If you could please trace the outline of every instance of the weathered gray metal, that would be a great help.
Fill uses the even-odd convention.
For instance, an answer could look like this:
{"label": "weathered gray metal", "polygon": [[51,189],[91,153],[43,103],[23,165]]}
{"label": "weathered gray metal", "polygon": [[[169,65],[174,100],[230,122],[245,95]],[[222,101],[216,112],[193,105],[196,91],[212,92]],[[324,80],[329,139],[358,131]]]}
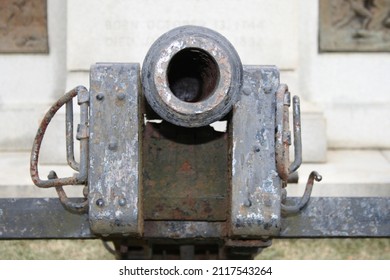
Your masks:
{"label": "weathered gray metal", "polygon": [[300,101],[298,96],[293,96],[293,120],[294,142],[294,161],[290,164],[289,150],[291,143],[291,134],[289,124],[289,109],[291,102],[291,96],[288,90],[288,86],[284,84],[280,84],[276,93],[276,123],[275,127],[276,129],[275,133],[276,137],[275,145],[276,163],[276,167],[278,174],[283,181],[288,181],[289,176],[299,168],[302,162],[302,145],[301,134]]}
{"label": "weathered gray metal", "polygon": [[231,163],[232,175],[232,190],[230,223],[231,233],[236,237],[245,236],[249,238],[254,238],[262,236],[278,235],[280,228],[280,211],[282,182],[276,170],[275,153],[275,115],[276,107],[275,93],[279,86],[279,72],[276,67],[244,66],[244,83],[241,99],[234,105],[232,121],[232,159]]}
{"label": "weathered gray metal", "polygon": [[[0,201],[0,239],[72,239],[97,238],[91,232],[88,219],[88,214],[77,214],[70,212],[64,208],[58,198],[16,198],[6,199],[2,198]],[[71,203],[82,203],[84,199],[71,199]]]}
{"label": "weathered gray metal", "polygon": [[227,39],[215,31],[200,26],[184,26],[172,30],[164,34],[152,45],[143,62],[142,79],[144,94],[152,108],[164,119],[176,125],[187,127],[198,127],[207,125],[220,119],[229,112],[239,97],[242,80],[242,67],[240,59],[234,48]]}
{"label": "weathered gray metal", "polygon": [[90,78],[90,139],[89,176],[88,180],[89,190],[89,217],[91,230],[97,234],[105,235],[114,234],[134,235],[138,236],[142,234],[142,227],[143,221],[141,200],[141,175],[140,168],[142,168],[140,134],[142,118],[140,111],[140,69],[139,64],[120,64],[96,64],[91,67]]}
{"label": "weathered gray metal", "polygon": [[[273,238],[322,238],[389,237],[390,231],[390,199],[386,197],[347,198],[343,197],[313,197],[308,205],[300,213],[282,217],[280,234]],[[88,214],[74,214],[67,211],[56,198],[20,198],[18,199],[0,199],[0,239],[45,239],[52,238],[61,239],[65,238],[69,239],[101,238],[92,233],[89,225]],[[145,223],[144,238],[152,240],[156,238],[165,239],[183,239],[201,242],[205,238],[211,238],[217,243],[225,240],[226,232],[225,222],[210,222],[150,221]],[[299,203],[297,198],[292,198],[288,201],[293,204]],[[77,204],[82,199],[70,199]]]}
{"label": "weathered gray metal", "polygon": [[69,166],[76,171],[79,171],[80,167],[80,163],[75,160],[74,149],[74,136],[73,129],[74,131],[73,124],[73,100],[71,100],[66,103],[66,147],[67,161]]}
{"label": "weathered gray metal", "polygon": [[291,138],[289,126],[289,110],[291,98],[286,84],[280,84],[275,95],[276,100],[275,133],[276,138],[275,143],[275,153],[276,169],[279,175],[282,180],[287,181],[290,173],[289,168],[290,163],[289,152],[289,148],[291,144]]}
{"label": "weathered gray metal", "polygon": [[[390,201],[389,197],[379,197],[362,198],[356,197],[352,198],[336,197],[329,198],[323,197],[315,197],[310,199],[310,202],[307,207],[297,214],[287,216],[282,219],[282,230],[279,237],[298,238],[309,238],[314,237],[318,238],[335,237],[390,237]],[[298,204],[298,199],[291,199],[291,204]]]}

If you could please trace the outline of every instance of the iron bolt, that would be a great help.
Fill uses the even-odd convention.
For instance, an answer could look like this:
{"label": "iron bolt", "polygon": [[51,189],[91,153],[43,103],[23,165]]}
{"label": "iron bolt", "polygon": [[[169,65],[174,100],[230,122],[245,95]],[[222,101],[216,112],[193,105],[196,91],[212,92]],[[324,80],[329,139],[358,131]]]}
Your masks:
{"label": "iron bolt", "polygon": [[243,206],[244,205],[245,207],[249,207],[247,208],[251,207],[252,204],[249,198],[244,202]]}
{"label": "iron bolt", "polygon": [[96,99],[100,101],[102,101],[104,98],[104,94],[100,93],[96,95]]}
{"label": "iron bolt", "polygon": [[125,94],[123,93],[119,93],[117,96],[118,99],[120,100],[124,100],[125,98]]}
{"label": "iron bolt", "polygon": [[96,205],[99,207],[103,207],[104,206],[104,202],[102,198],[100,198],[96,201]]}
{"label": "iron bolt", "polygon": [[112,150],[113,151],[117,149],[118,145],[116,141],[114,140],[110,141],[110,142],[108,146],[109,150]]}
{"label": "iron bolt", "polygon": [[125,206],[126,204],[126,199],[124,198],[120,198],[118,202],[119,205],[121,206]]}
{"label": "iron bolt", "polygon": [[266,199],[264,202],[264,205],[267,207],[271,207],[272,205],[272,201],[270,199]]}
{"label": "iron bolt", "polygon": [[244,85],[242,90],[245,95],[250,95],[251,93],[251,87],[248,85]]}

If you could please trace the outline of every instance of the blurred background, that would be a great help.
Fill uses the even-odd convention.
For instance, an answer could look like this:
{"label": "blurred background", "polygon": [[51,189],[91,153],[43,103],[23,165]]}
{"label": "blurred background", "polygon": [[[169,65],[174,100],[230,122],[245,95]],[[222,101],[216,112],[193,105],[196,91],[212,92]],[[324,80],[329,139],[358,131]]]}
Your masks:
{"label": "blurred background", "polygon": [[[343,0],[315,1],[281,0],[277,1],[255,0],[186,0],[100,0],[68,1],[50,0],[44,1],[0,0],[0,197],[42,197],[55,195],[51,190],[38,190],[33,186],[29,174],[29,154],[38,125],[48,107],[66,92],[79,85],[89,86],[89,67],[96,62],[142,62],[151,44],[162,34],[175,27],[188,24],[205,26],[220,32],[234,45],[244,64],[275,65],[281,70],[280,82],[288,84],[291,93],[301,96],[303,147],[303,164],[300,170],[300,182],[288,188],[289,195],[301,196],[307,176],[312,169],[318,170],[325,179],[314,188],[314,196],[390,196],[390,0],[356,1]],[[390,258],[390,241],[383,240],[333,241],[275,241],[270,250],[290,250],[301,248],[325,254],[310,255],[310,258]],[[42,175],[55,168],[61,177],[72,173],[65,165],[64,111],[60,111],[50,125],[43,144],[41,159]],[[29,253],[23,253],[31,247],[36,253],[38,248],[55,249],[53,255],[39,255],[43,258],[56,258],[58,245],[68,258],[107,258],[99,253],[72,255],[73,248],[80,248],[80,241],[61,241],[59,245],[53,241],[25,242],[7,241],[8,249],[0,245],[0,258],[36,258]],[[305,257],[286,251],[267,254],[266,258]],[[82,246],[101,247],[99,241],[82,241]],[[81,195],[81,189],[69,190],[76,195]]]}

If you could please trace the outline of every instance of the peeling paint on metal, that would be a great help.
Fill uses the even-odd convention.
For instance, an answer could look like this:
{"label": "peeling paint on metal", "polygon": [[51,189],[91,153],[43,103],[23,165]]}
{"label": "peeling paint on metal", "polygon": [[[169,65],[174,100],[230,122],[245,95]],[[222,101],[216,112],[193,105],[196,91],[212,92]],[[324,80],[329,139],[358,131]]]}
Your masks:
{"label": "peeling paint on metal", "polygon": [[[158,114],[164,119],[176,125],[187,127],[201,127],[212,123],[220,119],[228,113],[239,98],[240,89],[242,84],[242,65],[239,57],[233,46],[223,36],[216,32],[206,28],[193,26],[186,26],[174,29],[164,34],[154,42],[145,58],[142,69],[142,82],[143,90],[149,104],[157,114]],[[217,72],[219,77],[203,76],[216,84],[214,90],[207,93],[207,98],[194,102],[186,102],[175,96],[170,87],[167,74],[173,57],[184,50],[190,52],[196,50],[194,54],[202,52],[211,58],[206,61],[207,66],[200,71],[209,71],[215,63]],[[205,61],[199,58],[197,61]]]}
{"label": "peeling paint on metal", "polygon": [[278,85],[279,73],[275,67],[251,66],[244,66],[244,78],[243,93],[239,102],[233,108],[232,141],[232,208],[230,225],[233,236],[247,236],[252,238],[256,237],[277,235],[280,230],[281,181],[276,172],[274,149],[275,143],[274,133],[275,129],[275,94],[268,94],[269,91],[275,92]]}
{"label": "peeling paint on metal", "polygon": [[[140,173],[141,155],[139,139],[142,119],[139,105],[141,92],[138,87],[140,78],[139,64],[97,64],[91,68],[91,103],[90,142],[89,211],[91,228],[96,234],[107,235],[113,234],[134,235],[141,235],[142,229],[142,210],[139,197],[141,193],[141,180]],[[100,93],[104,93],[105,98],[100,101],[93,97]],[[103,199],[103,204],[96,206],[96,200]],[[118,89],[120,94],[124,94],[124,98],[118,98]],[[119,202],[122,197],[125,202]]]}

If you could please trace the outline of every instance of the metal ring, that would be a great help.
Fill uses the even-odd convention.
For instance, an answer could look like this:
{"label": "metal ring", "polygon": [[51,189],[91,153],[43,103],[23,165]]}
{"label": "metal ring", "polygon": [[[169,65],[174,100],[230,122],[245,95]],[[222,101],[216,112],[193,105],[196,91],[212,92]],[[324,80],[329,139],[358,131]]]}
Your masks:
{"label": "metal ring", "polygon": [[[217,32],[203,27],[193,26],[184,26],[172,30],[164,34],[152,45],[143,62],[142,75],[142,83],[145,96],[150,106],[164,119],[176,125],[187,127],[198,127],[207,125],[220,119],[228,113],[234,104],[238,101],[241,89],[243,76],[242,64],[238,55],[234,48],[227,39]],[[189,99],[184,95],[191,95]]]}

